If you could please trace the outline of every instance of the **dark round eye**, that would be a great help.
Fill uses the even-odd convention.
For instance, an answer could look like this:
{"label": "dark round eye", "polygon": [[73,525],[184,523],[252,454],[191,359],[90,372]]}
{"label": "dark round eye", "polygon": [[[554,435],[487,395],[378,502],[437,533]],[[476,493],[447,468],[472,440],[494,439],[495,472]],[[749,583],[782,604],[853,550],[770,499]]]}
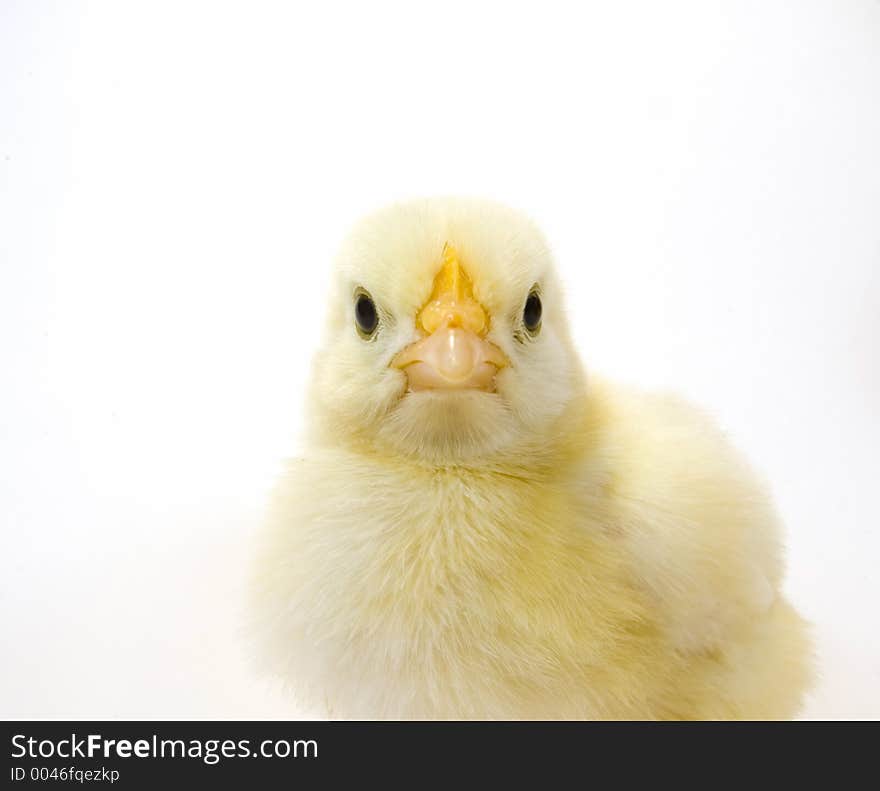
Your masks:
{"label": "dark round eye", "polygon": [[542,304],[539,295],[534,291],[529,294],[523,310],[523,322],[527,330],[532,333],[536,333],[540,327],[542,315]]}
{"label": "dark round eye", "polygon": [[370,296],[365,291],[361,291],[356,295],[355,310],[355,318],[358,330],[363,337],[368,338],[372,336],[378,325],[378,315],[375,304]]}

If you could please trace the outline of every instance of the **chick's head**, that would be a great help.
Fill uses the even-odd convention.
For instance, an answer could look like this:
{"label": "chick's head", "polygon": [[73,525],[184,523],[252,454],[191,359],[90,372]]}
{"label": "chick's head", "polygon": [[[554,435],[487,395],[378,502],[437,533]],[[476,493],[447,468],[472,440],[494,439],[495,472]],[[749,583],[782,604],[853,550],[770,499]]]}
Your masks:
{"label": "chick's head", "polygon": [[435,464],[464,463],[539,442],[575,395],[581,375],[563,314],[561,294],[545,239],[532,222],[514,210],[495,204],[469,200],[433,199],[394,205],[364,219],[344,244],[337,263],[326,336],[316,359],[310,405],[317,425],[327,435]]}

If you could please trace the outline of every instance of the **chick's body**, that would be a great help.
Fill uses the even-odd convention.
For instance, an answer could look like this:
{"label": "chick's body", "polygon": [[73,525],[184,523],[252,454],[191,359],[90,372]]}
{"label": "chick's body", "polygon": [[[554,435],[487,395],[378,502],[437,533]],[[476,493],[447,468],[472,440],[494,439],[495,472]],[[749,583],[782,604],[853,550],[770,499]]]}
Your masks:
{"label": "chick's body", "polygon": [[[265,658],[305,700],[327,704],[334,716],[361,718],[773,718],[794,715],[808,679],[805,626],[779,593],[782,569],[777,523],[767,497],[746,466],[705,417],[675,399],[632,392],[584,376],[567,337],[558,293],[541,239],[531,225],[507,209],[468,202],[430,201],[390,209],[368,222],[342,254],[340,302],[368,287],[383,320],[371,338],[344,339],[352,321],[332,310],[326,352],[318,355],[311,410],[313,430],[304,457],[290,464],[278,487],[257,566],[253,612]],[[420,391],[390,364],[398,350],[422,336],[411,316],[428,300],[443,246],[453,242],[465,253],[475,298],[493,319],[484,337],[506,356],[492,388]],[[516,312],[538,283],[545,308],[541,331],[519,338]],[[381,289],[381,276],[400,269],[413,294]],[[373,360],[359,369],[356,356],[366,348]]]}

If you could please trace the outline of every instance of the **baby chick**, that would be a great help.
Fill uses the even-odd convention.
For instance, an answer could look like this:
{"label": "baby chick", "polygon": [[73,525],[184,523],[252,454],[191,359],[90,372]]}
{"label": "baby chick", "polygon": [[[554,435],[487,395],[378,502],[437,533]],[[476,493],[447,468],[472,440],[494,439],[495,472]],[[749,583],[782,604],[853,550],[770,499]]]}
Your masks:
{"label": "baby chick", "polygon": [[340,253],[326,334],[315,363],[309,401],[310,432],[303,457],[290,463],[277,488],[256,566],[252,612],[262,656],[307,704],[326,704],[332,715],[345,718],[639,718],[781,718],[795,715],[810,677],[806,625],[780,594],[783,566],[778,523],[765,490],[709,419],[675,398],[637,393],[585,376],[568,332],[559,285],[544,238],[529,220],[504,206],[468,200],[435,199],[396,205],[371,216],[356,229]]}

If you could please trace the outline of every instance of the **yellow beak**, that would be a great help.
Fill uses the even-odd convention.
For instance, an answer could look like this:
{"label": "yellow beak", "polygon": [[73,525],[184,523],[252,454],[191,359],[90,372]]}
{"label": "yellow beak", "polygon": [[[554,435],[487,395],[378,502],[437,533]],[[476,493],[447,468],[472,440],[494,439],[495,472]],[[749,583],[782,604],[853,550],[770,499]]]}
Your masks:
{"label": "yellow beak", "polygon": [[404,370],[408,377],[410,390],[441,389],[469,389],[494,390],[496,373],[509,362],[503,352],[484,338],[490,324],[485,309],[474,297],[471,280],[461,266],[456,250],[448,243],[444,248],[442,266],[434,281],[432,295],[418,313],[416,325],[426,335],[400,352],[392,362],[392,366]]}

